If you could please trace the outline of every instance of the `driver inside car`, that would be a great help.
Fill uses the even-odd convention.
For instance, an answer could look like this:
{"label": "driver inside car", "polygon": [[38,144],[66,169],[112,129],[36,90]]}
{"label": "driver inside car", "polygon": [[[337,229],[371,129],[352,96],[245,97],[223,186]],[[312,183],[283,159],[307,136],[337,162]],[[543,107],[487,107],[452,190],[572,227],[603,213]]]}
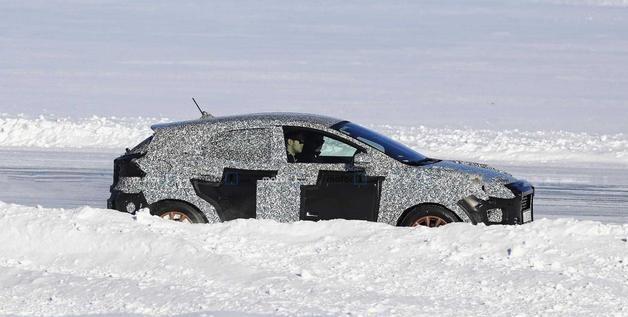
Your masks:
{"label": "driver inside car", "polygon": [[322,136],[317,134],[306,135],[305,143],[301,152],[296,157],[298,162],[317,163],[324,141]]}
{"label": "driver inside car", "polygon": [[301,162],[303,158],[300,155],[303,151],[305,143],[305,137],[302,133],[298,132],[294,132],[287,135],[286,140],[286,147],[288,162],[292,163]]}

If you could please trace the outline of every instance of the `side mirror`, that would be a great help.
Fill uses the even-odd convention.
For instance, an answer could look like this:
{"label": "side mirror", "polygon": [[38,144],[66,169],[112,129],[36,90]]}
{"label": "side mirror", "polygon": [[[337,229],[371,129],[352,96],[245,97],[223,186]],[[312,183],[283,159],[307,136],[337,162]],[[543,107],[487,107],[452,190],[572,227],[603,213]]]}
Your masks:
{"label": "side mirror", "polygon": [[372,163],[372,157],[368,154],[364,152],[359,152],[354,155],[354,159],[353,160],[354,166],[361,168],[365,168],[369,167]]}

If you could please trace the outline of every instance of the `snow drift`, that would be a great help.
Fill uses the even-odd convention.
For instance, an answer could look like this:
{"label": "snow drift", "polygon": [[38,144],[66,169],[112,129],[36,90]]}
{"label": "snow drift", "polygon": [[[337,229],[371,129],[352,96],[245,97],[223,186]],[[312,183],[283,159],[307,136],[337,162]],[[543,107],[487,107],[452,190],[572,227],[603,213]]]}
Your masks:
{"label": "snow drift", "polygon": [[[447,159],[460,159],[519,162],[569,161],[576,162],[598,162],[628,164],[628,137],[624,134],[611,134],[579,133],[563,131],[550,131],[490,130],[438,128],[422,126],[414,127],[381,125],[371,127],[400,141],[429,156]],[[167,122],[167,119],[141,118],[111,118],[94,116],[89,118],[74,120],[66,118],[50,118],[42,116],[36,118],[20,117],[4,115],[0,117],[0,147],[67,148],[78,148],[98,150],[120,151],[126,147],[132,147],[151,134],[150,126],[155,123]]]}
{"label": "snow drift", "polygon": [[150,126],[155,123],[162,122],[167,119],[160,120],[151,118],[130,118],[100,117],[96,116],[75,120],[64,118],[40,116],[36,118],[21,116],[0,115],[0,147],[7,147],[60,148],[123,149],[136,144],[151,133]]}
{"label": "snow drift", "polygon": [[141,212],[137,217],[113,211],[85,208],[71,210],[35,208],[0,203],[0,314],[65,315],[94,314],[129,314],[166,315],[211,313],[215,316],[269,315],[282,316],[327,315],[445,316],[476,315],[505,316],[524,315],[626,315],[628,311],[628,226],[569,220],[541,220],[525,226],[478,226],[455,224],[437,229],[413,229],[356,221],[339,221],[283,223],[255,220],[242,220],[210,225],[187,225],[168,222]]}

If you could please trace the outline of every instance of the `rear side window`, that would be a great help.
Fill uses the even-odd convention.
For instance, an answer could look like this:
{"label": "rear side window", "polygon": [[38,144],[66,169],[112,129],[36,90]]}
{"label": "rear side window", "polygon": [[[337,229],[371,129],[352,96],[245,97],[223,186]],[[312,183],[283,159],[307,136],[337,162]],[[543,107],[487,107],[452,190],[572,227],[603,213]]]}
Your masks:
{"label": "rear side window", "polygon": [[223,160],[244,162],[251,163],[266,163],[270,162],[271,154],[271,131],[268,129],[261,128],[257,129],[247,129],[233,130],[222,132],[217,135],[210,140],[208,147],[209,155]]}

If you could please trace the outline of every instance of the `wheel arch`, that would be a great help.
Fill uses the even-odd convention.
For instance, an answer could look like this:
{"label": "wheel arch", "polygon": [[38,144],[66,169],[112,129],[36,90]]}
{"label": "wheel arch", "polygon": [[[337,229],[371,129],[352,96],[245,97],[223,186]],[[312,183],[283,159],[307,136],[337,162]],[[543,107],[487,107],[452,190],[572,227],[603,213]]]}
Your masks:
{"label": "wheel arch", "polygon": [[442,208],[449,212],[455,217],[457,222],[462,222],[462,220],[456,213],[456,212],[439,203],[425,202],[427,203],[421,203],[410,207],[403,211],[397,220],[396,225],[397,226],[401,226],[401,225],[408,214],[414,210],[424,210],[431,207],[435,207]]}
{"label": "wheel arch", "polygon": [[203,211],[194,204],[188,201],[183,200],[179,199],[164,199],[151,203],[148,207],[152,216],[153,214],[153,207],[159,205],[157,204],[161,204],[169,202],[179,203],[187,205],[192,208],[200,214],[203,218],[206,223],[208,223],[208,221],[207,217]]}

